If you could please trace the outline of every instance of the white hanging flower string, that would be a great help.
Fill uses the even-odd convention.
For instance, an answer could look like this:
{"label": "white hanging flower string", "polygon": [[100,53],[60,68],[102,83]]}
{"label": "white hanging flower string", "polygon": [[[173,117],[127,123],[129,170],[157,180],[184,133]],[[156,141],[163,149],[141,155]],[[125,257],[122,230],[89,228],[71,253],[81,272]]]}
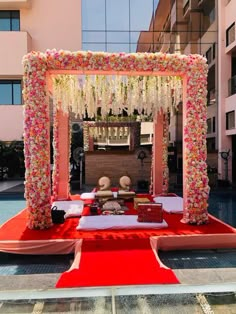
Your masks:
{"label": "white hanging flower string", "polygon": [[132,115],[135,109],[141,114],[143,112],[149,116],[157,112],[161,109],[165,112],[171,112],[173,108],[177,108],[182,99],[182,81],[180,77],[161,76],[131,76],[127,77],[119,75],[115,76],[89,75],[84,76],[80,83],[77,76],[73,75],[59,75],[53,78],[53,103],[58,108],[60,102],[60,108],[65,112],[71,111],[81,118],[85,117],[86,113],[89,118],[94,118],[97,114],[97,108],[100,107],[102,116],[104,119],[111,109],[113,114],[117,115],[121,113],[123,109],[127,111],[128,115]]}

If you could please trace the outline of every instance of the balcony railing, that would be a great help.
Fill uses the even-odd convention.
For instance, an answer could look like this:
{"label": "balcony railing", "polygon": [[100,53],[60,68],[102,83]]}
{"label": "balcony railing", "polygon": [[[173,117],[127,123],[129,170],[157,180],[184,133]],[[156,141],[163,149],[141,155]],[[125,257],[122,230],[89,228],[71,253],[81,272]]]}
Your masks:
{"label": "balcony railing", "polygon": [[229,78],[228,85],[228,95],[230,96],[236,94],[236,75],[234,76],[230,79]]}

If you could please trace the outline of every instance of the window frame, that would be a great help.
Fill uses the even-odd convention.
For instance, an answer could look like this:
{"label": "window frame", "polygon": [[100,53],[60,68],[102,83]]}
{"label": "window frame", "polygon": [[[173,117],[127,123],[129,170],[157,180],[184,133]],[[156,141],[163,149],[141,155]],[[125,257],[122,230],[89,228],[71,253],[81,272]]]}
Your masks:
{"label": "window frame", "polygon": [[[232,111],[226,112],[226,130],[230,130],[235,129],[235,112],[233,109]],[[229,127],[229,118],[231,114],[233,116],[234,124],[232,127]]]}
{"label": "window frame", "polygon": [[207,134],[211,134],[212,132],[212,119],[211,118],[207,118],[207,122],[206,120],[207,124]]}
{"label": "window frame", "polygon": [[[19,80],[15,79],[12,80],[10,79],[6,80],[0,80],[0,85],[9,85],[10,83],[11,87],[11,103],[1,103],[1,99],[0,102],[0,106],[5,105],[12,105],[16,106],[18,105],[22,105],[22,80],[18,79]],[[21,89],[20,98],[20,103],[15,103],[14,90],[14,84],[15,84],[17,83],[19,84]]]}
{"label": "window frame", "polygon": [[[226,30],[226,47],[227,47],[232,44],[235,40],[235,22],[231,24]],[[233,28],[234,28],[234,37],[232,41],[230,41],[230,37],[229,35]]]}
{"label": "window frame", "polygon": [[206,52],[206,58],[209,66],[210,63],[211,65],[212,59],[212,47],[210,47]]}
{"label": "window frame", "polygon": [[[7,30],[1,30],[0,28],[0,31],[20,31],[20,10],[0,10],[0,20],[1,18],[1,12],[8,12],[9,14],[10,28]],[[13,19],[17,19],[16,18],[19,20],[19,27],[17,29],[13,29]],[[18,16],[17,17],[12,16],[15,14],[17,13]]]}

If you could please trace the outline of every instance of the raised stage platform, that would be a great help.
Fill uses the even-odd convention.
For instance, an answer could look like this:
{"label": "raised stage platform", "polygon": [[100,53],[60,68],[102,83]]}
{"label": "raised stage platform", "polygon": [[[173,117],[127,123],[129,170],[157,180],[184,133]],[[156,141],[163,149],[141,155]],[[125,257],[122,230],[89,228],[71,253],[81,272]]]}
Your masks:
{"label": "raised stage platform", "polygon": [[[75,257],[70,269],[62,275],[56,287],[98,286],[109,285],[175,283],[179,282],[172,270],[162,264],[158,256],[158,250],[209,249],[236,248],[236,229],[211,216],[208,224],[199,226],[181,223],[182,214],[164,211],[165,227],[158,229],[149,228],[139,229],[91,230],[80,231],[76,229],[80,218],[67,218],[63,224],[56,224],[48,230],[31,230],[27,228],[27,210],[25,209],[5,223],[0,228],[0,251],[9,253],[28,254],[65,254],[74,253]],[[128,209],[127,215],[137,215],[132,202],[127,203]],[[79,200],[81,196],[77,195],[71,198]],[[85,208],[92,201],[88,200],[85,203]],[[139,197],[151,197],[147,195],[139,195]]]}

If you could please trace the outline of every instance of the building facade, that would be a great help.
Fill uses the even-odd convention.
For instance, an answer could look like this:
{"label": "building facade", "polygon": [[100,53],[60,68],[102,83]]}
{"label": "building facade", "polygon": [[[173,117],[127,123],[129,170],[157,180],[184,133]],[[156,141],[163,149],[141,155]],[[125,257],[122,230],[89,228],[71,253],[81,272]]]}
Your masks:
{"label": "building facade", "polygon": [[54,49],[81,50],[81,5],[80,0],[70,0],[70,5],[65,0],[39,0],[0,0],[0,40],[1,44],[0,51],[0,141],[22,141],[23,131],[22,80],[23,71],[22,60],[23,56],[32,50],[45,52],[48,49]]}
{"label": "building facade", "polygon": [[[10,141],[20,142],[23,138],[23,119],[22,80],[23,71],[22,60],[23,56],[32,50],[45,52],[46,49],[61,49],[73,51],[84,50],[119,52],[136,52],[138,38],[140,31],[148,29],[150,19],[157,4],[158,0],[122,0],[118,1],[108,0],[49,0],[0,0],[0,39],[2,44],[0,50],[0,159],[3,151],[2,143],[7,143],[7,151]],[[147,122],[142,127],[142,133],[141,140],[143,145],[151,145],[153,132],[152,127],[147,130]],[[81,121],[73,120],[72,129],[73,137],[76,137],[75,146],[79,144],[77,134],[81,135]],[[0,168],[2,165],[0,160]]]}
{"label": "building facade", "polygon": [[[198,53],[206,56],[209,65],[207,109],[208,113],[207,123],[208,127],[207,134],[208,162],[210,168],[217,168],[219,179],[236,183],[236,137],[235,118],[236,96],[236,36],[235,32],[236,4],[234,0],[122,0],[118,1],[108,0],[70,0],[69,4],[64,0],[0,0],[0,38],[1,42],[0,53],[0,141],[22,140],[23,132],[22,79],[23,70],[21,57],[30,51],[43,51],[47,49],[86,50],[116,52],[180,52],[185,54]],[[175,147],[179,155],[177,162],[177,167],[181,168],[182,124],[181,108],[171,116],[169,133],[170,146]]]}
{"label": "building facade", "polygon": [[[236,81],[235,77],[236,73],[236,43],[235,38],[236,2],[232,0],[169,0],[171,1],[160,0],[152,20],[150,21],[149,32],[141,32],[138,44],[138,51],[145,51],[154,52],[159,51],[168,53],[179,52],[185,54],[196,53],[204,55],[207,59],[209,69],[208,76],[207,116],[207,145],[209,170],[213,169],[217,169],[219,181],[229,181],[236,184],[236,137],[235,119],[236,99]],[[176,147],[179,157],[179,165],[176,166],[181,168],[182,124],[181,107],[180,110],[172,114],[170,121],[169,136],[170,144]]]}

